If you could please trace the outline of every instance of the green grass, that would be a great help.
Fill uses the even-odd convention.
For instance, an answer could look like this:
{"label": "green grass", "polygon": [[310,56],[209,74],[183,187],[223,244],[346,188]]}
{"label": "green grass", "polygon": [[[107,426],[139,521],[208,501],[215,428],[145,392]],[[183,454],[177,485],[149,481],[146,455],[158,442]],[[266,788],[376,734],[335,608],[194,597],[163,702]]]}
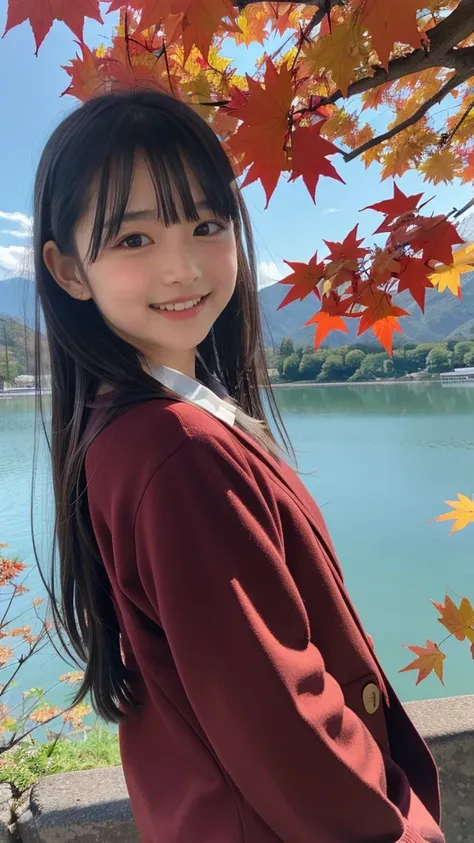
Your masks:
{"label": "green grass", "polygon": [[25,741],[13,750],[0,757],[0,782],[7,782],[11,784],[14,796],[16,797],[46,775],[120,765],[121,762],[117,735],[102,727],[96,727],[83,739],[61,738],[56,742],[42,743],[35,741]]}

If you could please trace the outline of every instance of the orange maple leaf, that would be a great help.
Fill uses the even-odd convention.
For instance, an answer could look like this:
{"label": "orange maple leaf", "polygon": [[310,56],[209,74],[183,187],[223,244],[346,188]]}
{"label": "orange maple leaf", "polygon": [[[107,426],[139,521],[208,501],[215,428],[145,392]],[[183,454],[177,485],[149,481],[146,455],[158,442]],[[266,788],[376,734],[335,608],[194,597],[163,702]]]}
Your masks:
{"label": "orange maple leaf", "polygon": [[444,604],[432,602],[436,609],[440,612],[441,616],[438,620],[457,640],[463,641],[467,638],[474,645],[474,610],[470,602],[467,598],[463,597],[458,608],[452,599],[446,595]]}
{"label": "orange maple leaf", "polygon": [[7,19],[4,35],[11,29],[29,19],[34,35],[36,47],[36,54],[55,20],[63,21],[82,42],[85,17],[89,17],[103,24],[99,9],[99,0],[73,0],[73,2],[65,2],[65,0],[9,0]]}
{"label": "orange maple leaf", "polygon": [[244,155],[244,166],[251,166],[241,187],[260,179],[266,195],[267,206],[278,182],[282,170],[289,168],[285,148],[288,126],[288,115],[294,95],[292,72],[284,65],[278,71],[270,60],[267,63],[263,86],[247,75],[248,89],[247,101],[238,108],[237,115],[243,122],[236,133],[228,142],[228,146],[237,157]]}
{"label": "orange maple leaf", "polygon": [[305,323],[305,327],[313,324],[317,325],[314,342],[315,348],[318,348],[330,332],[336,330],[347,333],[348,329],[341,315],[347,310],[348,305],[347,301],[342,302],[338,296],[334,292],[324,297],[321,309]]}
{"label": "orange maple leaf", "polygon": [[294,262],[285,261],[293,272],[278,282],[281,284],[286,285],[292,285],[292,289],[288,293],[280,304],[278,310],[293,302],[298,300],[303,301],[313,291],[319,299],[319,292],[316,286],[323,276],[325,271],[325,263],[317,261],[317,252],[308,263]]}
{"label": "orange maple leaf", "polygon": [[425,265],[424,259],[408,257],[400,260],[400,270],[398,288],[398,293],[408,290],[423,312],[425,308],[426,288],[433,288],[433,285],[429,278],[429,274],[433,271]]}
{"label": "orange maple leaf", "polygon": [[474,523],[474,501],[462,494],[458,493],[458,501],[445,501],[445,503],[453,508],[451,512],[445,513],[431,520],[438,521],[454,520],[455,522],[450,532],[450,535],[465,528],[470,523]]}
{"label": "orange maple leaf", "polygon": [[224,24],[226,32],[239,30],[235,22],[236,10],[229,0],[144,0],[141,9],[141,16],[137,31],[143,31],[159,25],[161,21],[172,15],[182,14],[182,21],[178,28],[182,30],[185,60],[189,55],[193,46],[197,47],[203,56],[207,58],[210,46],[215,33],[222,28],[224,17],[231,21]]}
{"label": "orange maple leaf", "polygon": [[427,639],[426,647],[422,647],[407,645],[403,645],[409,650],[414,653],[417,657],[414,661],[398,672],[405,672],[411,670],[418,670],[419,672],[417,679],[416,686],[434,671],[444,686],[443,673],[443,663],[446,657],[440,650],[436,643]]}
{"label": "orange maple leaf", "polygon": [[465,164],[462,169],[461,181],[464,183],[468,182],[470,183],[474,181],[474,149],[467,154],[465,161]]}
{"label": "orange maple leaf", "polygon": [[371,328],[377,338],[390,356],[392,353],[394,332],[402,333],[397,317],[411,315],[406,311],[393,305],[391,296],[380,290],[368,287],[356,302],[366,307],[361,316],[358,331],[358,336]]}
{"label": "orange maple leaf", "polygon": [[77,42],[82,51],[82,59],[77,53],[76,57],[70,60],[70,65],[62,67],[71,78],[71,83],[62,95],[71,95],[84,102],[95,95],[102,91],[104,84],[104,80],[101,74],[101,68],[103,61],[83,43]]}
{"label": "orange maple leaf", "polygon": [[315,202],[315,193],[319,178],[322,175],[338,180],[345,184],[342,178],[325,156],[335,154],[339,151],[332,143],[320,135],[324,120],[309,127],[298,127],[294,130],[291,141],[292,173],[289,180],[293,181],[301,176],[310,194]]}
{"label": "orange maple leaf", "polygon": [[382,64],[387,68],[390,54],[396,42],[410,45],[416,48],[420,47],[424,36],[418,29],[416,21],[416,12],[425,5],[423,0],[402,0],[402,2],[381,2],[377,0],[359,0],[356,18],[362,28],[366,28],[371,36],[373,48],[377,53]]}

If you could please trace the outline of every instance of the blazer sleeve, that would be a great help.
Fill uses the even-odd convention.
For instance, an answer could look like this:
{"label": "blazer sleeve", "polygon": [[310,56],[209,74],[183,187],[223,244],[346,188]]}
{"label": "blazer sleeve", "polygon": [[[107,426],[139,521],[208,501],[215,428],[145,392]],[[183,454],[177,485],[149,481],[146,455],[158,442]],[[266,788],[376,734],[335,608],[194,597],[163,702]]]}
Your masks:
{"label": "blazer sleeve", "polygon": [[141,499],[135,522],[136,554],[139,576],[163,628],[187,696],[216,755],[244,797],[284,843],[396,843],[422,843],[426,838],[406,821],[399,808],[387,797],[387,767],[394,762],[384,757],[365,725],[345,704],[341,687],[326,670],[321,654],[312,642],[304,604],[286,565],[284,545],[276,507],[262,495],[242,460],[230,453],[218,440],[189,439],[155,471]]}

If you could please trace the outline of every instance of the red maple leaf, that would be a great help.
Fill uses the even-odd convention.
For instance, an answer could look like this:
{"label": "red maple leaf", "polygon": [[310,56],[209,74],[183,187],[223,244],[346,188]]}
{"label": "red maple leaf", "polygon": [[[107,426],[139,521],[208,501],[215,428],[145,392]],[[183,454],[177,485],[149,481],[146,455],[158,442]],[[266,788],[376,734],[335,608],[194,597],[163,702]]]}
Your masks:
{"label": "red maple leaf", "polygon": [[34,35],[36,46],[36,55],[54,20],[63,21],[82,42],[83,38],[83,30],[85,17],[89,17],[103,24],[99,9],[99,0],[9,0],[8,7],[7,20],[4,35],[11,29],[29,19]]}
{"label": "red maple leaf", "polygon": [[246,102],[238,108],[237,116],[243,121],[236,134],[229,139],[228,146],[237,158],[244,154],[244,167],[251,165],[242,186],[242,188],[260,178],[266,195],[267,206],[279,180],[282,170],[289,168],[285,149],[288,130],[288,115],[294,95],[293,78],[289,69],[284,64],[278,71],[270,60],[267,63],[263,85],[247,76],[248,88],[248,97]]}
{"label": "red maple leaf", "polygon": [[291,146],[292,154],[292,173],[289,180],[293,181],[301,176],[310,194],[315,202],[315,193],[319,178],[322,175],[338,180],[346,184],[332,164],[327,160],[326,156],[335,154],[339,151],[332,143],[321,136],[321,129],[325,121],[321,121],[309,127],[297,127],[292,134]]}
{"label": "red maple leaf", "polygon": [[359,257],[363,257],[370,251],[366,248],[361,248],[360,244],[363,242],[363,238],[357,240],[357,235],[358,225],[356,225],[349,233],[342,242],[324,241],[330,251],[329,258],[334,261],[356,261]]}
{"label": "red maple leaf", "polygon": [[397,218],[407,213],[413,213],[418,207],[419,202],[423,195],[423,193],[406,196],[400,189],[394,180],[394,193],[393,197],[365,207],[361,210],[366,210],[370,209],[382,213],[386,216],[383,225],[387,224]]}
{"label": "red maple leaf", "polygon": [[230,0],[145,0],[140,4],[141,16],[137,31],[143,31],[159,25],[161,21],[172,15],[183,15],[182,21],[177,28],[182,30],[184,49],[184,56],[186,60],[194,45],[199,49],[204,58],[208,57],[209,48],[215,33],[222,28],[224,17],[231,20],[225,24],[226,31],[240,31],[235,23],[236,11]]}
{"label": "red maple leaf", "polygon": [[425,297],[427,288],[433,288],[433,285],[428,276],[432,271],[421,258],[409,258],[402,258],[400,262],[400,270],[398,288],[398,293],[408,290],[413,298],[418,304],[423,312],[425,308]]}
{"label": "red maple leaf", "polygon": [[318,298],[320,298],[319,292],[317,288],[318,283],[324,275],[325,267],[324,262],[317,262],[317,252],[307,264],[299,262],[293,262],[285,261],[293,272],[278,282],[281,284],[288,285],[292,285],[292,287],[278,307],[278,310],[293,302],[298,300],[303,301],[313,291]]}
{"label": "red maple leaf", "polygon": [[402,333],[397,317],[411,315],[406,311],[393,305],[391,296],[385,292],[368,286],[359,298],[357,303],[366,307],[361,316],[358,331],[358,336],[372,328],[376,337],[391,356],[393,344],[393,332]]}
{"label": "red maple leaf", "polygon": [[453,245],[461,244],[465,242],[459,235],[454,225],[446,220],[445,216],[439,215],[434,217],[422,218],[412,232],[407,233],[406,238],[415,253],[422,251],[424,262],[435,261],[448,265],[453,264]]}
{"label": "red maple leaf", "polygon": [[333,292],[324,297],[321,309],[305,323],[305,327],[312,324],[317,324],[314,342],[315,348],[318,348],[330,332],[336,330],[347,333],[349,329],[341,316],[346,312],[349,302],[347,301],[342,301],[336,293]]}

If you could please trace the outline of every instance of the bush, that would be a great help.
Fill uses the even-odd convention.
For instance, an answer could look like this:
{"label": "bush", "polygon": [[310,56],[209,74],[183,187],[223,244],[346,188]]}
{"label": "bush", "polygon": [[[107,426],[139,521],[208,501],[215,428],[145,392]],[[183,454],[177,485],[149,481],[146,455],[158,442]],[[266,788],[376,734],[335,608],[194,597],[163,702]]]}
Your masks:
{"label": "bush", "polygon": [[453,353],[449,351],[446,347],[434,347],[428,354],[426,361],[428,371],[433,374],[449,371],[452,369],[452,363]]}
{"label": "bush", "polygon": [[341,381],[346,379],[347,374],[344,359],[339,353],[331,353],[326,359],[322,367],[321,372],[318,378],[319,381]]}
{"label": "bush", "polygon": [[309,352],[305,351],[302,356],[299,368],[299,377],[303,380],[315,380],[320,373],[323,365],[323,359],[315,352]]}
{"label": "bush", "polygon": [[294,353],[287,357],[284,361],[282,373],[283,378],[288,381],[293,381],[298,379],[299,375],[300,358],[299,358],[298,354]]}

